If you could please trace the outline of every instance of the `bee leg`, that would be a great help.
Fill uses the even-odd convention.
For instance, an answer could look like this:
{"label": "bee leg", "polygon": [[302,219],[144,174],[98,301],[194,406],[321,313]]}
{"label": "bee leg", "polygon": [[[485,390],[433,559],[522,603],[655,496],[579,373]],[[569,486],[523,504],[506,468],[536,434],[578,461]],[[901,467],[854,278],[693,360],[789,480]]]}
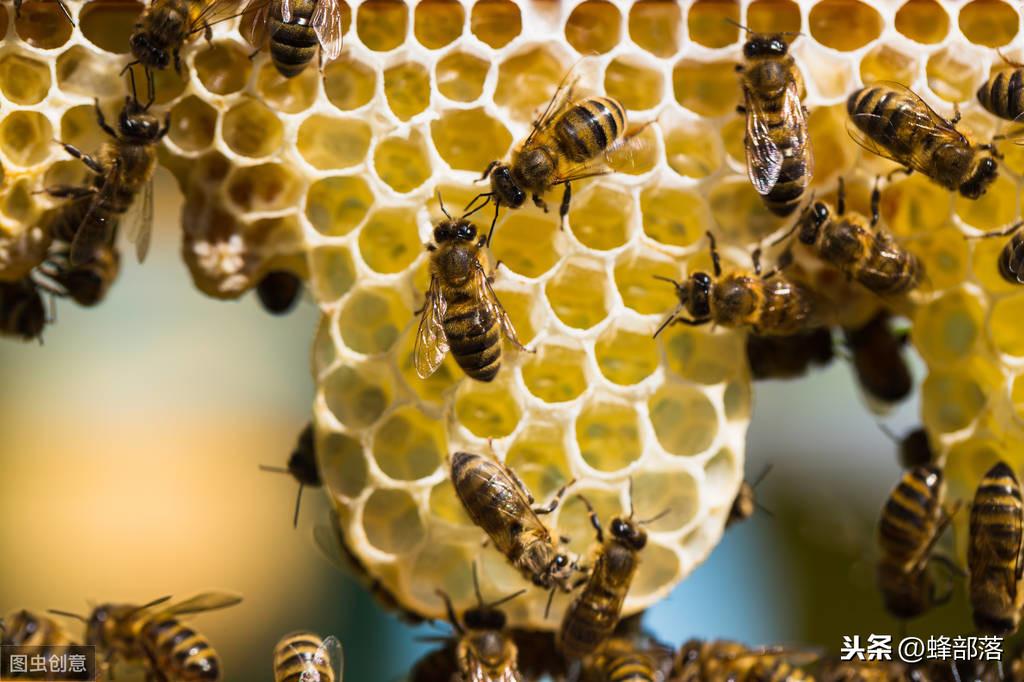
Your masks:
{"label": "bee leg", "polygon": [[755,274],[759,276],[761,275],[761,261],[762,249],[759,245],[751,254],[752,262]]}
{"label": "bee leg", "polygon": [[38,193],[44,192],[56,198],[83,198],[91,195],[96,191],[92,188],[83,186],[57,185],[39,191]]}
{"label": "bee leg", "polygon": [[736,109],[736,113],[742,115],[746,115],[747,111],[745,106],[743,105],[737,105]]}
{"label": "bee leg", "polygon": [[708,319],[693,319],[685,318],[680,316],[675,318],[672,324],[683,324],[689,326],[702,326],[707,324],[710,320]]}
{"label": "bee leg", "polygon": [[171,123],[171,112],[172,111],[168,110],[165,116],[163,125],[159,131],[157,139],[161,139],[167,135],[169,131]]}
{"label": "bee leg", "polygon": [[588,517],[596,532],[597,542],[603,544],[603,530],[599,519],[592,505],[588,499],[581,495],[577,495],[578,499],[582,501],[588,510]]}
{"label": "bee leg", "polygon": [[568,487],[574,483],[575,483],[575,478],[561,487],[556,493],[553,499],[545,506],[533,508],[534,513],[541,515],[545,515],[554,511],[558,506]]}
{"label": "bee leg", "polygon": [[959,104],[954,104],[954,113],[953,117],[949,121],[950,125],[954,127],[960,122],[962,116],[962,112],[960,111]]}
{"label": "bee leg", "polygon": [[250,61],[253,61],[255,58],[260,52],[262,48],[257,48],[247,56]]}
{"label": "bee leg", "polygon": [[57,3],[63,13],[72,27],[75,25],[73,18],[67,6],[63,0],[57,0]]}
{"label": "bee leg", "polygon": [[571,200],[571,183],[566,181],[559,212],[560,220],[560,229],[565,229],[565,221],[568,213]]}
{"label": "bee leg", "polygon": [[208,22],[204,22],[204,37],[209,47],[212,47],[213,31],[212,26]]}
{"label": "bee leg", "polygon": [[709,248],[713,266],[714,273],[716,277],[721,276],[722,271],[720,262],[720,258],[717,249],[717,243],[715,238],[709,229],[706,233],[709,240]]}
{"label": "bee leg", "polygon": [[499,162],[498,160],[494,160],[488,164],[483,173],[477,181],[478,182],[482,181],[488,178],[493,169],[497,166]]}
{"label": "bee leg", "polygon": [[1024,225],[1024,221],[1019,221],[1006,228],[966,237],[968,239],[999,237],[1007,236],[1014,233]]}
{"label": "bee leg", "polygon": [[548,213],[548,207],[546,203],[537,193],[532,194],[532,200],[535,205],[540,208],[546,213]]}
{"label": "bee leg", "polygon": [[21,10],[22,0],[14,0],[15,18],[20,18],[21,14],[20,15]]}
{"label": "bee leg", "polygon": [[870,227],[874,228],[880,220],[880,198],[879,179],[877,175],[871,196],[871,220]]}
{"label": "bee leg", "polygon": [[99,103],[98,98],[94,98],[94,104],[97,118],[97,122],[100,128],[108,135],[117,139],[117,132],[106,122],[105,117]]}
{"label": "bee leg", "polygon": [[69,155],[80,160],[91,170],[95,173],[100,175],[104,174],[105,170],[100,162],[77,148],[69,144],[62,143],[62,146]]}

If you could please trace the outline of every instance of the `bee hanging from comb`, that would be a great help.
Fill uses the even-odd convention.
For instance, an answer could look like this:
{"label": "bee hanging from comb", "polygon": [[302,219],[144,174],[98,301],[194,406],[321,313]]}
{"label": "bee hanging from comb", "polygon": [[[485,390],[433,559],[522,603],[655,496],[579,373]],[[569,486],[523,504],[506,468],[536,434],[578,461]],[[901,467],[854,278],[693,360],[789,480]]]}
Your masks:
{"label": "bee hanging from comb", "polygon": [[1024,592],[1021,588],[1021,580],[1024,570],[1021,553],[1024,545],[1024,504],[1020,486],[1013,470],[1006,462],[998,461],[983,477],[977,489],[970,511],[968,552],[969,594],[974,622],[980,632],[1003,636],[1015,633],[1020,623]]}
{"label": "bee hanging from comb", "polygon": [[293,522],[293,526],[297,528],[303,490],[307,487],[319,488],[322,484],[322,479],[316,458],[315,443],[315,435],[312,423],[308,423],[300,434],[295,447],[290,456],[286,468],[264,465],[260,465],[260,470],[276,473],[290,474],[298,483],[299,487],[296,500]]}
{"label": "bee hanging from comb", "polygon": [[772,470],[772,465],[768,464],[752,483],[743,481],[730,509],[726,522],[726,529],[735,523],[744,521],[750,518],[757,508],[772,517],[772,513],[757,501],[755,494],[756,489]]}

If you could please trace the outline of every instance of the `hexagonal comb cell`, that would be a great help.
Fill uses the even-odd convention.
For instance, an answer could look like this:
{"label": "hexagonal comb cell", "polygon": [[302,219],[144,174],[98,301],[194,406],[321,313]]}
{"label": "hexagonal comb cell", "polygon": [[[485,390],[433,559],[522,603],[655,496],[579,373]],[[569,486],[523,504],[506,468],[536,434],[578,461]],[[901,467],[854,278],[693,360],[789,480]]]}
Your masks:
{"label": "hexagonal comb cell", "polygon": [[384,90],[390,109],[401,120],[407,120],[426,109],[429,104],[430,96],[430,79],[428,70],[421,65],[409,62],[405,62],[384,70]]}
{"label": "hexagonal comb cell", "polygon": [[456,393],[454,404],[456,417],[462,425],[479,438],[502,438],[511,434],[520,420],[521,411],[512,391],[512,381],[509,369],[505,367],[493,382],[464,381],[459,387]]}
{"label": "hexagonal comb cell", "polygon": [[398,0],[369,0],[359,6],[357,11],[356,28],[361,41],[371,50],[385,52],[396,48],[401,45],[407,30],[408,20],[408,8],[405,3]]}
{"label": "hexagonal comb cell", "polygon": [[372,449],[377,464],[383,473],[394,480],[409,481],[421,479],[435,472],[447,456],[447,444],[443,425],[415,406],[402,406],[384,418],[374,433]]}
{"label": "hexagonal comb cell", "polygon": [[394,386],[384,366],[365,364],[358,367],[342,366],[336,368],[323,379],[324,400],[327,406],[338,422],[350,429],[360,429],[368,427],[374,423],[391,403],[394,393]]}
{"label": "hexagonal comb cell", "polygon": [[225,141],[231,150],[243,156],[252,157],[262,157],[270,155],[279,147],[283,139],[283,128],[280,119],[264,104],[254,99],[245,98],[233,106],[223,115],[222,134]]}
{"label": "hexagonal comb cell", "polygon": [[371,493],[363,508],[363,526],[367,539],[371,545],[381,552],[391,555],[400,555],[412,550],[425,539],[426,533],[417,505],[409,493],[401,489],[388,489],[380,488]]}
{"label": "hexagonal comb cell", "polygon": [[823,0],[812,7],[808,17],[809,28],[812,36],[822,44],[840,51],[853,51],[875,40],[882,32],[884,25],[882,17],[873,7],[858,0]]}
{"label": "hexagonal comb cell", "polygon": [[38,112],[21,110],[9,113],[0,123],[0,152],[6,160],[18,166],[29,167],[40,163],[49,157],[54,147],[52,126],[48,118]]}
{"label": "hexagonal comb cell", "polygon": [[327,65],[324,69],[323,81],[325,94],[330,102],[339,109],[345,111],[357,109],[365,105],[372,99],[376,86],[377,72],[362,62],[342,54],[340,58]]}
{"label": "hexagonal comb cell", "polygon": [[306,201],[306,215],[312,225],[322,234],[336,236],[347,234],[363,220],[374,200],[370,187],[360,176],[334,176],[313,182],[308,191]]}
{"label": "hexagonal comb cell", "polygon": [[414,33],[418,41],[425,47],[432,49],[439,49],[454,41],[461,35],[465,21],[465,11],[462,5],[456,0],[427,0],[416,5],[414,19]]}
{"label": "hexagonal comb cell", "polygon": [[610,51],[619,42],[621,27],[621,14],[613,4],[604,0],[587,0],[575,7],[565,23],[565,31],[566,41],[582,54],[603,54]]}
{"label": "hexagonal comb cell", "polygon": [[374,152],[374,166],[379,177],[396,192],[407,193],[422,185],[431,176],[431,168],[428,150],[424,138],[418,130],[413,130],[406,136],[393,136],[381,140]]}
{"label": "hexagonal comb cell", "polygon": [[795,33],[800,31],[802,22],[799,4],[790,0],[756,0],[747,7],[746,16],[746,24],[749,29],[756,32],[790,32]]}
{"label": "hexagonal comb cell", "polygon": [[651,420],[658,440],[665,450],[674,455],[695,455],[706,450],[714,440],[719,430],[718,412],[715,406],[703,391],[697,388],[678,384],[667,384],[657,391],[648,402]]}
{"label": "hexagonal comb cell", "polygon": [[657,368],[658,360],[656,347],[651,343],[650,334],[618,328],[608,327],[597,340],[595,348],[595,355],[602,374],[613,383],[626,386],[641,382],[653,374]]}
{"label": "hexagonal comb cell", "polygon": [[419,240],[415,227],[415,213],[411,208],[379,208],[370,215],[364,228],[360,231],[359,240],[360,253],[367,264],[374,270],[381,273],[393,273],[400,272],[410,265],[423,251],[423,247]]}
{"label": "hexagonal comb cell", "polygon": [[522,20],[520,11],[517,5],[509,0],[479,0],[472,7],[470,29],[473,34],[484,43],[495,49],[499,49],[503,47],[519,35],[522,30]]}
{"label": "hexagonal comb cell", "polygon": [[941,42],[948,32],[949,28],[949,17],[942,5],[935,0],[908,0],[900,8],[895,17],[895,26],[896,30],[911,39],[923,44],[933,44]]}
{"label": "hexagonal comb cell", "polygon": [[555,314],[564,324],[577,329],[588,329],[605,319],[609,311],[609,304],[605,287],[605,272],[600,262],[589,258],[578,257],[566,261],[546,284],[546,295]]}
{"label": "hexagonal comb cell", "polygon": [[582,348],[578,348],[553,342],[534,349],[534,353],[524,359],[522,366],[523,379],[530,393],[548,403],[563,402],[575,399],[585,391],[587,386],[585,371],[586,355]]}
{"label": "hexagonal comb cell", "polygon": [[566,440],[569,435],[564,425],[554,422],[541,422],[533,421],[517,434],[505,455],[505,464],[516,471],[526,486],[537,499],[546,501],[563,485],[570,480],[571,476],[566,449]]}
{"label": "hexagonal comb cell", "polygon": [[435,147],[443,160],[455,169],[477,171],[485,167],[490,161],[502,158],[512,142],[512,137],[507,128],[499,121],[491,117],[482,108],[465,110],[452,110],[441,113],[438,119],[431,122],[431,136]]}
{"label": "hexagonal comb cell", "polygon": [[34,47],[46,50],[58,48],[68,42],[72,33],[72,27],[62,11],[55,3],[33,2],[27,2],[22,5],[20,15],[15,17],[14,24],[15,31],[18,37]]}
{"label": "hexagonal comb cell", "polygon": [[369,355],[387,352],[396,341],[401,330],[408,324],[412,317],[411,312],[393,290],[385,288],[359,288],[349,296],[341,312],[339,324],[344,342],[348,347],[357,352]]}
{"label": "hexagonal comb cell", "polygon": [[739,2],[723,2],[719,0],[697,0],[690,6],[687,17],[688,31],[691,39],[695,42],[706,47],[719,48],[735,43],[739,38],[739,29],[736,25],[740,18]]}
{"label": "hexagonal comb cell", "polygon": [[1020,18],[1018,12],[1009,4],[1000,0],[974,0],[961,7],[958,19],[959,26],[965,37],[973,43],[989,47],[1000,47],[1009,43],[1017,35]]}
{"label": "hexagonal comb cell", "polygon": [[361,443],[356,439],[345,434],[332,432],[323,435],[317,448],[322,476],[326,486],[335,493],[348,498],[356,498],[368,483],[368,468]]}
{"label": "hexagonal comb cell", "polygon": [[49,90],[51,81],[49,68],[43,63],[37,60],[14,54],[7,54],[0,58],[0,90],[6,98],[16,104],[23,105],[31,105],[42,101],[46,96]]}
{"label": "hexagonal comb cell", "polygon": [[171,120],[172,124],[169,134],[170,140],[177,146],[186,151],[198,152],[207,148],[213,143],[218,115],[217,110],[198,97],[193,95],[184,99],[174,107]]}
{"label": "hexagonal comb cell", "polygon": [[448,54],[438,61],[435,72],[435,78],[438,89],[441,94],[450,99],[461,102],[473,102],[481,96],[489,68],[488,62],[473,55],[456,51]]}
{"label": "hexagonal comb cell", "polygon": [[610,398],[591,399],[583,407],[575,423],[576,438],[583,461],[592,468],[604,472],[620,471],[639,459],[643,451],[643,443],[640,428],[640,416],[630,404]]}
{"label": "hexagonal comb cell", "polygon": [[365,122],[358,119],[340,118],[318,114],[314,114],[304,120],[299,128],[296,147],[305,160],[318,169],[322,170],[346,168],[357,165],[363,161],[369,149],[372,137],[371,127]]}

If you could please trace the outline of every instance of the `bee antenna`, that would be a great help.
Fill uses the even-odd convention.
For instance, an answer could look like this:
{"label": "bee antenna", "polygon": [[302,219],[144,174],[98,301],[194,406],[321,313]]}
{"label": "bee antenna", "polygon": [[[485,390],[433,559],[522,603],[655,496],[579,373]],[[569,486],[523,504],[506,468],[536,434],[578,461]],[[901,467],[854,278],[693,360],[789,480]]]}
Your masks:
{"label": "bee antenna", "polygon": [[898,435],[893,432],[888,426],[880,422],[878,424],[879,429],[892,441],[897,444],[900,443],[901,439]]}
{"label": "bee antenna", "polygon": [[548,618],[555,593],[556,589],[553,586],[549,592],[549,596],[546,605],[544,614],[545,620]]}
{"label": "bee antenna", "polygon": [[635,512],[633,494],[633,479],[631,475],[628,480],[629,509],[630,513],[628,518],[631,519],[635,516]]}
{"label": "bee antenna", "polygon": [[464,634],[464,630],[459,621],[450,598],[447,593],[440,589],[436,589],[435,593],[442,598],[444,602],[448,619],[452,626],[459,635]]}
{"label": "bee antenna", "polygon": [[[477,195],[467,204],[463,210],[464,212],[463,217],[467,217],[480,210],[490,202],[493,194],[491,191],[487,193],[481,193]],[[478,206],[470,210],[480,198],[484,198],[484,201]]]}
{"label": "bee antenna", "polygon": [[88,622],[87,618],[79,614],[74,613],[66,611],[55,609],[49,609],[48,613],[55,615],[63,616],[73,618],[78,620],[84,623]]}
{"label": "bee antenna", "polygon": [[305,484],[300,482],[298,490],[294,514],[293,521],[293,528],[297,528],[301,504],[302,495],[305,485]]}
{"label": "bee antenna", "polygon": [[258,466],[260,470],[273,473],[277,473],[290,474],[290,472],[287,468],[267,465],[262,465],[262,464]]}
{"label": "bee antenna", "polygon": [[727,17],[722,20],[727,23],[735,26],[749,33],[755,33],[750,28],[729,17]]}
{"label": "bee antenna", "polygon": [[485,605],[481,605],[482,608],[492,609],[510,601],[520,596],[526,592],[526,588],[524,588],[511,594]]}
{"label": "bee antenna", "polygon": [[437,198],[442,212],[449,220],[453,220],[451,216],[445,208],[442,196],[439,188],[436,193]]}
{"label": "bee antenna", "polygon": [[771,471],[773,467],[773,463],[768,463],[754,481],[751,485],[751,489],[756,489],[760,483],[764,480]]}
{"label": "bee antenna", "polygon": [[169,601],[172,597],[171,595],[168,595],[155,599],[147,603],[137,607],[130,612],[132,614],[140,612]]}
{"label": "bee antenna", "polygon": [[653,335],[652,338],[657,338],[663,330],[673,322],[681,311],[683,306],[679,306],[672,314],[668,316],[665,320],[658,328]]}
{"label": "bee antenna", "polygon": [[649,519],[638,520],[637,524],[643,525],[647,525],[659,520],[664,517],[671,512],[671,508],[666,508],[661,512],[652,517],[648,518]]}
{"label": "bee antenna", "polygon": [[478,577],[478,563],[474,560],[472,567],[472,573],[474,589],[478,604],[480,608],[484,608],[484,601],[481,594]]}

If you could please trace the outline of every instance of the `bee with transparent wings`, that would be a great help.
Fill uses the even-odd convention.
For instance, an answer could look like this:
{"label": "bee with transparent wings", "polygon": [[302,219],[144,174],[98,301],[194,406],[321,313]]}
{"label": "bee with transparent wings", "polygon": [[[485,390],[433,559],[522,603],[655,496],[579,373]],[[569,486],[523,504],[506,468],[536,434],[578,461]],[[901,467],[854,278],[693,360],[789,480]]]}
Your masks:
{"label": "bee with transparent wings", "polygon": [[246,8],[242,31],[251,44],[259,50],[269,47],[272,63],[282,76],[289,78],[299,75],[314,58],[319,44],[321,60],[331,61],[337,58],[342,51],[344,26],[342,5],[336,0],[251,0]]}
{"label": "bee with transparent wings", "polygon": [[151,70],[163,70],[173,63],[176,72],[181,73],[181,63],[180,52],[186,44],[202,32],[208,41],[212,39],[212,26],[235,16],[240,0],[153,0],[140,16],[129,39],[129,46],[134,60],[126,66],[126,70],[135,64],[141,64],[146,70],[151,96],[153,87]]}
{"label": "bee with transparent wings", "polygon": [[318,634],[306,631],[298,631],[285,636],[279,640],[274,651],[274,682],[342,682],[344,665],[343,647],[338,639],[332,635],[322,639]]}

